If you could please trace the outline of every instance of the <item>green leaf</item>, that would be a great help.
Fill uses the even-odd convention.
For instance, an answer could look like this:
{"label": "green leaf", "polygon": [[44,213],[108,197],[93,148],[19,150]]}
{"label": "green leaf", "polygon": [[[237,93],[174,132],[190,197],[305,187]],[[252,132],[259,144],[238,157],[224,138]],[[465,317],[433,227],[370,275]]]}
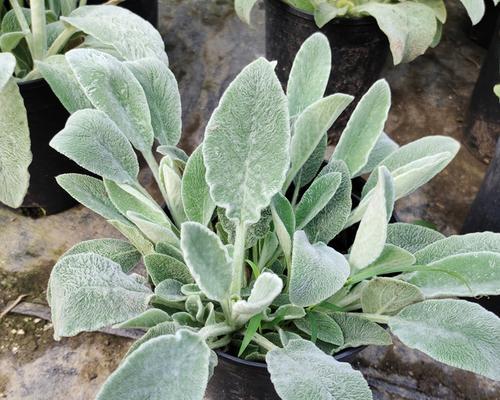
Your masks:
{"label": "green leaf", "polygon": [[323,243],[310,244],[307,237],[303,231],[297,231],[294,236],[293,246],[292,263],[290,274],[289,293],[291,302],[296,305],[305,307],[317,304],[330,297],[340,289],[342,288],[350,274],[350,269],[349,264],[343,255],[337,252]]}
{"label": "green leaf", "polygon": [[387,118],[391,103],[391,94],[388,82],[382,79],[374,83],[358,103],[349,120],[346,127],[343,132],[332,156],[333,160],[342,160],[346,163],[352,177],[357,176],[363,169],[367,163],[370,155],[381,135]]}
{"label": "green leaf", "polygon": [[486,376],[495,380],[500,380],[500,371],[498,367],[498,359],[500,352],[500,319],[492,313],[485,310],[480,305],[460,300],[428,300],[407,307],[389,320],[389,326],[392,331],[405,345],[423,352],[440,362]]}
{"label": "green leaf", "polygon": [[338,312],[328,314],[341,328],[344,339],[343,345],[336,349],[336,352],[351,347],[353,348],[365,345],[377,345],[382,346],[392,344],[391,336],[386,330],[377,324],[357,315]]}
{"label": "green leaf", "polygon": [[341,232],[351,211],[352,202],[351,197],[351,189],[352,187],[350,174],[344,162],[339,160],[332,160],[320,172],[319,177],[331,172],[340,172],[342,175],[342,180],[339,187],[330,201],[303,229],[312,243],[320,241],[326,243],[330,242],[337,234]]}
{"label": "green leaf", "polygon": [[354,271],[358,271],[366,267],[377,259],[382,253],[386,241],[387,231],[387,223],[391,216],[394,203],[394,190],[392,178],[388,170],[384,167],[380,167],[378,172],[379,176],[378,182],[365,213],[358,228],[354,242],[352,246],[349,258],[349,262]]}
{"label": "green leaf", "polygon": [[432,229],[413,224],[401,223],[388,224],[387,235],[387,243],[400,247],[412,253],[414,253],[437,241],[446,238],[442,234]]}
{"label": "green leaf", "polygon": [[275,349],[267,353],[266,360],[273,384],[280,398],[284,400],[325,399],[360,400],[371,400],[372,396],[368,385],[360,372],[353,369],[350,364],[337,361],[332,357],[324,353],[309,341],[299,339],[289,340],[285,347]]}
{"label": "green leaf", "polygon": [[307,185],[317,176],[318,172],[321,167],[324,160],[327,146],[327,142],[328,136],[325,134],[318,145],[304,165],[301,169],[296,176],[294,180],[294,184],[303,187]]}
{"label": "green leaf", "polygon": [[133,73],[136,78],[140,83],[145,93],[151,115],[151,121],[155,136],[161,145],[177,145],[181,136],[182,127],[181,112],[181,101],[178,86],[175,77],[165,63],[156,58],[147,58],[127,63],[125,64]]}
{"label": "green leaf", "polygon": [[91,253],[85,253],[62,257],[52,270],[49,282],[52,317],[54,328],[54,337],[57,341],[61,336],[73,336],[83,331],[92,331],[127,320],[145,311],[152,293],[150,289],[140,284],[132,277],[125,274],[119,264],[99,255]]}
{"label": "green leaf", "polygon": [[295,214],[296,218],[297,229],[301,229],[311,221],[328,203],[332,198],[340,185],[343,176],[338,172],[324,174],[313,181],[313,182],[303,195],[297,206]]}
{"label": "green leaf", "polygon": [[236,13],[240,19],[248,24],[252,23],[251,22],[250,15],[251,17],[251,12],[257,0],[235,0],[234,5]]}
{"label": "green leaf", "polygon": [[171,246],[179,247],[179,239],[175,233],[172,230],[171,224],[168,222],[157,223],[152,221],[143,215],[132,211],[128,211],[126,215],[149,240],[154,243],[157,244],[161,242],[169,243]]}
{"label": "green leaf", "polygon": [[130,224],[116,208],[108,197],[106,190],[102,181],[93,177],[81,174],[69,173],[71,174],[63,174],[56,177],[56,182],[74,198],[88,208],[105,218],[111,220],[117,220],[126,224]]}
{"label": "green leaf", "polygon": [[14,56],[10,53],[0,53],[0,93],[9,81],[13,74],[16,66],[16,60]]}
{"label": "green leaf", "polygon": [[156,295],[167,301],[174,302],[185,301],[187,298],[187,296],[183,294],[181,290],[183,283],[173,279],[167,279],[160,282],[155,288],[155,295]]}
{"label": "green leaf", "polygon": [[62,17],[61,20],[75,27],[105,44],[111,46],[126,60],[131,61],[149,57],[155,57],[167,64],[168,59],[164,49],[164,44],[160,34],[151,24],[135,14],[121,7],[107,6],[105,7],[99,6],[90,6],[80,7],[73,11],[69,17]]}
{"label": "green leaf", "polygon": [[143,399],[154,400],[177,399],[202,400],[208,382],[210,350],[202,338],[195,333],[183,329],[178,331],[175,335],[164,335],[148,340],[128,356],[115,372],[110,376],[97,395],[96,400],[134,400]]}
{"label": "green leaf", "polygon": [[361,296],[361,301],[363,312],[367,313],[391,315],[395,314],[408,305],[419,302],[424,300],[424,296],[418,287],[397,279],[382,277],[378,277],[369,281],[368,285],[363,289]]}
{"label": "green leaf", "polygon": [[75,49],[66,53],[66,58],[84,92],[95,108],[105,113],[115,123],[136,149],[143,151],[150,151],[154,139],[154,135],[146,96],[140,84],[131,71],[122,63],[112,56],[94,49]]}
{"label": "green leaf", "polygon": [[141,254],[129,242],[117,239],[107,238],[109,239],[97,239],[80,242],[72,247],[64,253],[63,257],[70,255],[92,252],[109,259],[114,262],[119,264],[125,273],[130,272],[137,264],[141,258]]}
{"label": "green leaf", "polygon": [[[18,87],[14,79],[10,79],[11,72],[6,83],[0,82],[0,196],[0,201],[9,206],[15,208],[20,207],[28,189],[30,177],[28,171],[28,167],[32,160],[32,154],[30,150],[30,135],[26,113],[23,100]],[[5,75],[9,72],[12,58],[3,56],[0,60],[1,63],[6,62],[7,66],[5,71],[3,65],[1,74],[0,81],[5,81]]]}
{"label": "green leaf", "polygon": [[331,69],[331,53],[329,41],[326,36],[321,33],[317,32],[304,41],[296,55],[291,68],[287,88],[287,94],[290,116],[293,118],[300,115],[307,107],[319,100],[323,97],[328,81]]}
{"label": "green leaf", "polygon": [[389,41],[390,47],[392,53],[394,65],[404,62],[409,62],[425,52],[432,42],[437,28],[436,18],[433,10],[425,5],[414,2],[408,2],[393,4],[387,4],[374,2],[370,2],[352,9],[356,12],[367,13],[375,18],[380,28],[386,35]]}
{"label": "green leaf", "polygon": [[278,307],[275,312],[270,314],[264,311],[264,320],[267,322],[271,321],[275,323],[290,320],[303,318],[306,314],[303,308],[295,305],[289,304],[285,304]]}
{"label": "green leaf", "polygon": [[159,175],[160,183],[163,187],[165,193],[166,193],[167,204],[171,215],[177,226],[179,226],[187,220],[182,200],[182,183],[179,169],[176,165],[175,161],[168,156],[164,156],[160,162],[159,171]]}
{"label": "green leaf", "polygon": [[191,155],[186,165],[182,179],[182,200],[187,218],[191,221],[194,221],[206,226],[210,222],[215,208],[215,204],[210,196],[209,189],[205,179],[205,168],[201,144]]}
{"label": "green leaf", "polygon": [[168,255],[179,260],[179,261],[184,262],[183,256],[181,250],[180,252],[179,248],[172,244],[167,242],[158,242],[155,248],[156,252],[163,254]]}
{"label": "green leaf", "polygon": [[194,281],[187,266],[174,258],[166,255],[155,253],[145,255],[144,261],[147,271],[155,285],[159,285],[163,281],[167,279],[173,279],[185,283],[193,283]]}
{"label": "green leaf", "polygon": [[152,243],[144,237],[140,231],[133,226],[128,223],[124,223],[119,220],[109,220],[108,222],[124,235],[140,252],[144,255],[150,254],[154,252],[154,247]]}
{"label": "green leaf", "polygon": [[386,133],[382,133],[377,142],[373,148],[368,158],[368,160],[365,166],[359,173],[358,175],[362,175],[367,174],[371,172],[387,157],[399,148],[398,144],[391,139]]}
{"label": "green leaf", "polygon": [[141,314],[117,325],[113,328],[130,329],[146,329],[150,328],[167,321],[171,321],[171,317],[165,312],[156,308],[152,308],[145,311]]}
{"label": "green leaf", "polygon": [[71,114],[79,110],[93,108],[92,103],[90,102],[76,78],[64,55],[57,55],[47,58],[43,61],[37,61],[36,66],[53,91],[64,106]]}
{"label": "green leaf", "polygon": [[339,346],[343,345],[344,341],[342,332],[338,324],[332,318],[325,314],[320,312],[312,311],[307,314],[305,318],[296,320],[293,320],[294,325],[301,331],[312,337],[313,323],[314,323],[317,334],[317,339],[329,343]]}
{"label": "green leaf", "polygon": [[[5,52],[9,52],[14,50],[25,36],[23,32],[9,32],[0,34],[0,49]],[[3,88],[0,80],[0,90]],[[9,53],[2,53],[5,54],[11,54]]]}
{"label": "green leaf", "polygon": [[353,98],[352,96],[343,94],[335,94],[319,100],[308,107],[300,115],[297,119],[294,125],[290,151],[290,166],[284,188],[287,188],[318,146],[325,134],[339,116],[351,102]]}
{"label": "green leaf", "polygon": [[407,267],[412,266],[415,262],[415,257],[408,251],[390,244],[386,244],[384,247],[382,252],[376,260],[368,266],[363,269],[359,274],[365,277],[365,278],[377,275],[381,275],[389,273],[399,272],[407,270]]}
{"label": "green leaf", "polygon": [[243,324],[255,315],[260,313],[266,309],[281,292],[283,287],[283,283],[277,275],[269,272],[263,272],[257,279],[255,282],[250,295],[247,300],[239,300],[235,303],[233,305],[232,309],[233,317],[239,324]]}
{"label": "green leaf", "polygon": [[330,3],[325,0],[318,2],[314,10],[314,18],[317,26],[320,28],[324,27],[326,24],[337,17],[341,17],[347,14],[348,8],[347,4],[339,8],[333,3]]}
{"label": "green leaf", "polygon": [[258,314],[251,318],[248,323],[238,354],[238,357],[242,357],[241,356],[247,347],[250,343],[254,335],[257,331],[260,325],[263,316],[262,314]]}
{"label": "green leaf", "polygon": [[105,113],[97,110],[86,109],[78,111],[71,115],[67,121],[64,129],[57,134],[50,142],[50,146],[74,161],[81,166],[94,173],[108,179],[121,183],[136,183],[139,169],[137,158],[129,142],[114,123]]}
{"label": "green leaf", "polygon": [[295,224],[296,224],[294,211],[289,201],[281,193],[277,193],[272,200],[271,209],[275,231],[282,249],[287,259],[290,259],[292,252],[292,238],[295,231]]}
{"label": "green leaf", "polygon": [[284,93],[273,69],[273,65],[261,57],[245,68],[230,85],[222,97],[207,126],[203,148],[203,154],[207,171],[206,176],[212,198],[218,207],[225,208],[228,218],[237,222],[249,224],[257,222],[262,209],[269,205],[271,198],[282,188],[289,163],[289,141],[290,135],[288,110]]}
{"label": "green leaf", "polygon": [[[444,0],[417,0],[417,3],[420,3],[425,5],[429,7],[433,10],[435,15],[439,22],[441,22],[443,25],[446,21],[447,14],[446,7]],[[483,1],[480,2],[483,3]]]}
{"label": "green leaf", "polygon": [[174,335],[179,328],[179,326],[176,322],[172,321],[166,321],[156,325],[152,327],[139,339],[131,345],[125,356],[126,358],[135,351],[144,343],[159,336]]}
{"label": "green leaf", "polygon": [[500,253],[485,251],[480,251],[454,255],[426,264],[429,271],[423,270],[408,274],[403,275],[402,279],[419,287],[426,297],[443,297],[460,296],[473,297],[483,295],[500,295]]}
{"label": "green leaf", "polygon": [[467,13],[470,18],[473,25],[477,24],[483,17],[485,13],[485,2],[482,0],[460,0],[462,4],[466,9]]}
{"label": "green leaf", "polygon": [[221,302],[226,300],[230,296],[230,292],[233,270],[232,265],[232,261],[225,246],[221,242],[217,235],[201,224],[194,222],[185,222],[181,227],[181,248],[183,252],[185,260],[197,284],[202,290],[208,298]]}

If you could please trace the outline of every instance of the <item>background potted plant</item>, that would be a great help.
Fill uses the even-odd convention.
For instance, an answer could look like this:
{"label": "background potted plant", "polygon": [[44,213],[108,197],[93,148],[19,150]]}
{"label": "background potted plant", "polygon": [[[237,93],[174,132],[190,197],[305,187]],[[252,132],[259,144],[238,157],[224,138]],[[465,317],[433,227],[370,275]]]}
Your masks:
{"label": "background potted plant", "polygon": [[[103,179],[77,174],[64,174],[57,181],[79,201],[103,216],[129,240],[99,239],[79,243],[60,258],[51,274],[47,293],[56,339],[111,325],[146,330],[98,393],[97,399],[202,399],[207,388],[217,399],[271,399],[300,400],[316,398],[372,399],[369,386],[358,371],[331,356],[365,344],[388,345],[392,341],[383,324],[404,343],[450,365],[498,379],[500,320],[476,304],[450,298],[498,294],[500,275],[500,235],[489,233],[447,237],[422,226],[402,223],[388,224],[395,200],[410,193],[439,173],[453,158],[460,147],[454,139],[432,135],[398,148],[382,131],[390,105],[390,92],[386,81],[377,81],[359,102],[329,162],[321,169],[327,130],[353,98],[348,94],[323,95],[330,72],[321,55],[329,51],[328,39],[318,33],[306,41],[295,58],[286,96],[274,71],[275,63],[261,58],[247,66],[228,87],[208,124],[204,141],[189,157],[175,147],[181,132],[180,102],[176,82],[166,65],[153,58],[124,62],[96,50],[80,49],[67,52],[66,59],[87,98],[95,108],[76,111],[50,145]],[[137,181],[138,165],[134,148],[145,156],[168,207],[166,213]],[[326,245],[343,230],[359,222],[347,255]],[[369,173],[358,205],[351,204],[352,178]],[[148,277],[129,273],[142,257]],[[155,137],[160,143],[161,162],[157,164],[152,150]],[[257,389],[248,383],[257,376],[263,379]],[[265,360],[271,381],[262,370]],[[115,86],[106,84],[112,75]]]}
{"label": "background potted plant", "polygon": [[[147,56],[153,56],[167,63],[167,58],[161,36],[150,24],[128,10],[109,5],[76,7],[76,1],[50,2],[47,8],[43,0],[32,0],[29,8],[23,8],[18,1],[12,0],[10,10],[4,13],[1,21],[0,52],[0,157],[1,161],[0,176],[0,201],[11,207],[25,206],[39,210],[44,214],[58,212],[72,206],[75,202],[55,183],[55,176],[63,172],[76,171],[77,166],[48,147],[48,142],[63,126],[69,114],[81,108],[92,107],[84,97],[71,97],[73,90],[80,90],[75,78],[70,71],[62,54],[72,47],[97,48],[114,54],[122,59],[131,61]],[[50,86],[64,84],[67,90],[60,93],[59,99],[54,96]]]}
{"label": "background potted plant", "polygon": [[93,5],[106,3],[110,4],[119,5],[130,10],[143,18],[149,22],[156,27],[158,26],[158,0],[111,0],[107,1],[103,0],[88,0],[87,3],[89,5]]}

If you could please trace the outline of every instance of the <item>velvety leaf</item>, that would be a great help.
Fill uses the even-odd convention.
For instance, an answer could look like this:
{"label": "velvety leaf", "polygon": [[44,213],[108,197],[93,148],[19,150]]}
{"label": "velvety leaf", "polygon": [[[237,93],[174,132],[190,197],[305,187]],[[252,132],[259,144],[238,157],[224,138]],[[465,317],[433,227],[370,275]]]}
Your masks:
{"label": "velvety leaf", "polygon": [[[170,243],[166,242],[158,242],[155,248],[156,252],[163,254],[168,255],[179,260],[179,261],[184,262],[183,256],[182,253],[178,247]],[[180,241],[179,244],[180,246]]]}
{"label": "velvety leaf", "polygon": [[289,119],[286,98],[273,69],[273,65],[261,57],[245,68],[230,85],[222,97],[207,126],[203,148],[203,154],[207,170],[206,177],[212,198],[217,206],[224,208],[229,219],[248,224],[257,222],[262,209],[269,205],[271,199],[282,187],[289,164]]}
{"label": "velvety leaf", "polygon": [[131,61],[147,57],[155,57],[167,64],[168,59],[164,49],[164,43],[158,31],[147,21],[126,9],[121,7],[111,6],[102,7],[100,4],[96,6],[90,6],[80,7],[75,10],[67,17],[62,17],[61,20],[75,27],[105,44],[111,46],[126,60]]}
{"label": "velvety leaf", "polygon": [[328,203],[332,198],[340,185],[342,178],[341,172],[325,174],[313,181],[313,182],[303,195],[295,210],[297,229],[301,229],[311,221]]}
{"label": "velvety leaf", "polygon": [[360,372],[353,369],[350,364],[337,361],[332,357],[324,353],[310,342],[302,339],[295,339],[289,341],[285,347],[275,349],[267,353],[266,360],[273,384],[280,398],[284,400],[293,400],[316,399],[327,400],[331,399],[354,400],[371,400],[372,396],[368,385]]}
{"label": "velvety leaf", "polygon": [[[0,34],[0,49],[4,52],[9,52],[14,50],[19,44],[22,39],[24,39],[25,35],[23,32],[7,32],[7,33]],[[3,88],[0,80],[0,90]],[[10,54],[8,53],[2,53],[5,54]],[[6,82],[4,80],[4,85]],[[4,77],[5,79],[5,74]]]}
{"label": "velvety leaf", "polygon": [[45,59],[44,61],[37,61],[36,66],[55,94],[70,114],[83,109],[89,109],[93,108],[92,104],[88,99],[77,80],[64,55],[56,55]]}
{"label": "velvety leaf", "polygon": [[107,238],[109,239],[97,239],[80,242],[72,247],[64,253],[63,257],[65,256],[91,252],[109,259],[119,264],[124,272],[127,273],[133,269],[141,259],[141,254],[129,242],[117,239]]}
{"label": "velvety leaf", "polygon": [[344,130],[332,156],[332,159],[344,161],[349,169],[351,176],[357,176],[367,163],[370,155],[381,135],[387,118],[391,103],[391,94],[388,82],[382,79],[375,82],[360,100],[352,114]]}
{"label": "velvety leaf", "polygon": [[179,239],[177,235],[173,232],[170,223],[166,222],[160,223],[153,222],[141,214],[132,211],[128,211],[126,215],[139,229],[147,239],[156,244],[163,242],[168,243],[173,246],[179,247]]}
{"label": "velvety leaf", "polygon": [[290,151],[290,168],[287,174],[287,179],[285,183],[285,189],[292,182],[296,175],[307,161],[321,141],[324,135],[338,117],[352,101],[353,97],[349,95],[341,94],[335,94],[319,100],[305,109],[297,119],[294,125]]}
{"label": "velvety leaf", "polygon": [[384,277],[378,277],[371,280],[364,288],[361,295],[361,301],[363,312],[367,313],[392,315],[397,313],[403,308],[411,304],[419,302],[424,300],[424,296],[418,287],[396,279]]}
{"label": "velvety leaf", "polygon": [[152,293],[149,288],[140,284],[132,277],[125,274],[119,264],[99,255],[91,253],[86,253],[62,257],[52,270],[49,282],[51,297],[52,320],[54,327],[54,336],[56,340],[63,336],[73,336],[83,331],[93,331],[131,318],[145,311]]}
{"label": "velvety leaf", "polygon": [[471,20],[473,25],[477,24],[483,17],[485,13],[485,5],[484,1],[480,0],[460,0],[462,4],[465,8]]}
{"label": "velvety leaf", "polygon": [[289,288],[290,299],[293,304],[305,307],[317,304],[328,298],[338,291],[344,284],[349,276],[350,272],[349,264],[343,255],[337,252],[323,243],[310,244],[307,237],[303,231],[297,231],[294,236]]}
{"label": "velvety leaf", "polygon": [[181,248],[183,252],[184,258],[197,284],[202,290],[208,298],[221,302],[226,300],[230,295],[233,270],[232,265],[232,261],[225,246],[221,242],[217,235],[201,224],[194,222],[185,222],[181,228]]}
{"label": "velvety leaf", "polygon": [[415,258],[409,251],[391,244],[385,244],[381,254],[375,261],[365,268],[362,273],[366,273],[371,272],[370,276],[379,275],[389,273],[386,271],[394,272],[394,270],[399,271],[404,271],[405,268],[414,264],[415,262]]}
{"label": "velvety leaf", "polygon": [[126,63],[126,66],[130,69],[141,85],[145,93],[151,115],[151,121],[155,136],[161,145],[176,145],[181,137],[182,126],[181,113],[181,101],[178,86],[175,77],[166,64],[158,59],[152,57]]}
{"label": "velvety leaf", "polygon": [[145,311],[141,314],[126,321],[115,326],[115,328],[128,329],[146,329],[150,328],[167,321],[171,321],[171,317],[166,312],[156,308],[152,308]]}
{"label": "velvety leaf", "polygon": [[292,207],[289,201],[281,193],[277,193],[272,200],[271,208],[274,226],[279,241],[286,258],[290,259],[292,251],[292,238],[295,231],[295,215]]}
{"label": "velvety leaf", "polygon": [[257,0],[235,0],[234,3],[235,10],[239,18],[248,24],[250,24],[250,20],[251,12]]}
{"label": "velvety leaf", "polygon": [[145,94],[140,84],[133,74],[126,66],[111,55],[92,49],[75,49],[66,53],[66,58],[84,92],[95,108],[105,113],[115,123],[136,149],[143,151],[149,151],[153,143],[154,136],[148,104]]}
{"label": "velvety leaf", "polygon": [[328,315],[341,327],[344,339],[343,345],[336,349],[336,352],[351,347],[353,348],[365,345],[376,345],[380,346],[393,344],[390,334],[383,328],[377,324],[359,316],[347,313],[334,312]]}
{"label": "velvety leaf", "polygon": [[58,133],[50,142],[50,146],[74,161],[81,166],[94,173],[108,179],[121,183],[136,183],[139,168],[138,161],[132,148],[127,139],[113,122],[105,113],[97,110],[86,109],[77,111],[69,117],[63,130]]}
{"label": "velvety leaf", "polygon": [[429,7],[433,10],[438,21],[444,24],[446,21],[447,14],[446,7],[444,0],[417,0],[417,2],[425,5]]}
{"label": "velvety leaf", "polygon": [[194,282],[187,266],[174,258],[163,254],[153,253],[154,254],[149,254],[144,257],[144,261],[147,271],[155,285],[159,285],[163,281],[167,279],[174,279],[184,283],[190,283]]}
{"label": "velvety leaf", "polygon": [[0,91],[2,91],[5,86],[12,76],[14,72],[16,65],[16,60],[14,56],[10,53],[4,52],[6,53],[0,53]]}
{"label": "velvety leaf", "polygon": [[432,229],[424,227],[419,225],[403,223],[394,223],[388,225],[387,232],[387,243],[395,245],[404,249],[412,253],[414,253],[437,241],[446,238],[442,234]]}
{"label": "velvety leaf", "polygon": [[156,295],[167,301],[175,302],[184,301],[186,300],[187,296],[182,293],[181,290],[183,283],[173,279],[166,279],[159,283],[155,288],[155,295]]}
{"label": "velvety leaf", "polygon": [[180,161],[184,163],[187,163],[189,157],[187,155],[183,150],[179,148],[174,146],[165,145],[161,145],[157,147],[156,151],[161,154],[165,156],[169,156],[174,162],[176,161]]}
{"label": "velvety leaf", "polygon": [[423,270],[403,275],[402,279],[419,287],[426,297],[443,297],[460,296],[473,297],[483,295],[500,295],[500,253],[485,251],[479,251],[453,255],[427,264],[429,271]]}
{"label": "velvety leaf", "polygon": [[367,174],[371,172],[387,157],[399,148],[398,144],[391,139],[386,133],[382,133],[372,150],[369,156],[366,164],[363,168],[357,175],[362,175]]}
{"label": "velvety leaf", "polygon": [[294,185],[299,185],[303,187],[307,185],[316,177],[321,166],[324,160],[327,146],[327,134],[325,134],[320,141],[318,145],[304,165],[301,169],[296,176],[294,180]]}
{"label": "velvety leaf", "polygon": [[130,242],[132,244],[144,255],[150,254],[154,252],[154,247],[152,243],[144,237],[144,235],[136,228],[128,223],[124,223],[119,220],[109,220],[108,222],[124,235]]}
{"label": "velvety leaf", "polygon": [[166,321],[158,324],[152,327],[139,339],[131,345],[125,356],[126,358],[135,351],[144,343],[154,338],[161,336],[170,335],[174,335],[179,328],[179,326],[176,322],[172,321]]}
{"label": "velvety leaf", "polygon": [[[17,84],[13,79],[10,79],[11,72],[6,83],[0,82],[0,87],[3,86],[0,92],[0,201],[9,206],[15,208],[20,207],[28,189],[30,176],[29,178],[28,167],[32,160],[32,154],[30,150],[30,135],[24,103]],[[0,73],[0,80],[5,80],[5,76],[9,73],[11,62],[11,57],[2,56],[1,63],[5,62],[7,64],[6,68],[2,67],[3,72]]]}
{"label": "velvety leaf", "polygon": [[308,313],[305,318],[293,321],[294,325],[301,331],[311,336],[314,324],[317,331],[317,339],[340,347],[344,342],[342,331],[333,318],[323,313],[314,311]]}
{"label": "velvety leaf", "polygon": [[205,168],[201,144],[191,155],[186,165],[182,179],[182,200],[187,218],[191,221],[194,221],[206,226],[210,222],[215,208],[215,204],[210,196],[209,189],[205,179]]}
{"label": "velvety leaf", "polygon": [[299,319],[305,317],[306,315],[304,308],[295,305],[289,304],[284,304],[286,305],[279,306],[274,313],[269,314],[269,313],[264,312],[264,316],[263,321],[270,321],[279,320],[277,321]]}
{"label": "velvety leaf", "polygon": [[319,100],[323,97],[330,74],[331,68],[331,53],[329,41],[326,36],[321,33],[317,32],[304,41],[296,55],[290,71],[287,87],[287,95],[290,115],[292,118],[298,116],[309,106]]}
{"label": "velvety leaf", "polygon": [[391,216],[394,203],[394,189],[391,175],[385,167],[380,167],[378,182],[365,213],[358,228],[356,235],[349,257],[349,262],[354,271],[363,269],[374,261],[381,255],[386,241],[387,231],[387,223]]}
{"label": "velvety leaf", "polygon": [[324,27],[326,24],[335,18],[345,16],[348,10],[347,4],[339,8],[333,3],[325,1],[315,3],[316,5],[314,12],[314,18],[316,25],[320,28]]}
{"label": "velvety leaf", "polygon": [[160,162],[159,173],[160,182],[166,195],[167,205],[171,215],[177,226],[179,226],[187,220],[183,204],[182,193],[182,184],[180,172],[174,161],[168,156],[164,156]]}
{"label": "velvety leaf", "polygon": [[195,333],[184,329],[179,331],[174,335],[164,335],[148,340],[131,353],[105,383],[97,395],[96,400],[134,400],[143,399],[154,400],[177,399],[202,400],[208,382],[210,350],[202,338]]}
{"label": "velvety leaf", "polygon": [[107,194],[106,190],[102,181],[93,177],[81,174],[70,173],[68,174],[63,174],[56,177],[56,182],[74,198],[86,207],[97,213],[106,219],[117,220],[121,221],[123,223],[129,223],[112,203]]}
{"label": "velvety leaf", "polygon": [[407,346],[421,351],[440,362],[486,376],[492,379],[500,380],[500,371],[498,367],[498,357],[500,353],[500,319],[492,313],[485,310],[477,304],[459,300],[428,300],[407,307],[389,320],[389,326],[393,333]]}
{"label": "velvety leaf", "polygon": [[352,203],[351,196],[351,178],[347,167],[343,161],[334,160],[329,162],[320,172],[319,176],[329,173],[338,172],[342,173],[342,180],[339,187],[330,201],[304,228],[309,240],[314,243],[320,241],[326,243],[330,242],[343,228],[351,210]]}

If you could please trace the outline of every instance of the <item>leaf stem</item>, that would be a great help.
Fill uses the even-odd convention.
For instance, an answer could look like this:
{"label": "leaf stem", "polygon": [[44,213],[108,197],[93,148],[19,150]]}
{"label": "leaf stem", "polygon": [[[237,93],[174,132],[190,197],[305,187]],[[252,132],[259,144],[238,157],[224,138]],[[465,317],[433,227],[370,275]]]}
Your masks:
{"label": "leaf stem", "polygon": [[273,350],[278,349],[278,346],[277,346],[273,343],[263,336],[255,332],[252,338],[252,341],[269,351]]}
{"label": "leaf stem", "polygon": [[168,206],[169,206],[168,201],[168,197],[162,183],[161,182],[159,174],[159,166],[151,150],[147,151],[141,151],[141,152],[149,167],[153,174],[155,180],[158,186],[167,205]]}
{"label": "leaf stem", "polygon": [[236,233],[234,246],[233,261],[233,272],[231,289],[231,293],[235,295],[239,295],[243,283],[245,247],[246,235],[247,228],[245,222],[240,222],[236,228]]}
{"label": "leaf stem", "polygon": [[46,55],[47,49],[47,36],[46,27],[45,4],[44,0],[31,0],[30,3],[31,16],[32,36],[32,54],[34,60],[43,60]]}
{"label": "leaf stem", "polygon": [[33,39],[31,30],[20,5],[19,4],[18,0],[9,0],[11,6],[14,11],[17,20],[25,37],[27,44],[33,57],[33,45],[32,41]]}
{"label": "leaf stem", "polygon": [[67,26],[58,36],[54,41],[48,50],[47,49],[46,58],[57,54],[62,50],[69,40],[77,30],[74,26]]}
{"label": "leaf stem", "polygon": [[382,324],[388,324],[388,322],[390,318],[390,316],[377,314],[363,313],[348,313],[349,315],[353,315],[361,317],[371,321],[374,322]]}
{"label": "leaf stem", "polygon": [[225,323],[220,323],[218,324],[205,326],[197,333],[205,340],[209,339],[208,338],[226,335],[233,332],[234,328],[230,326]]}

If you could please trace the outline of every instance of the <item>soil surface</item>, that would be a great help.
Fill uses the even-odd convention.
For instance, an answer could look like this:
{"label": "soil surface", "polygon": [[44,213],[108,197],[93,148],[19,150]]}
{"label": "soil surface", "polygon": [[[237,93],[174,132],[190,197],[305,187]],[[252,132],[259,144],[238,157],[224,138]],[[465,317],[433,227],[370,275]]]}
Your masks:
{"label": "soil surface", "polygon": [[[247,27],[236,18],[232,10],[232,0],[168,0],[161,5],[160,25],[174,73],[179,80],[183,104],[184,135],[181,144],[189,152],[199,143],[206,123],[222,92],[243,66],[264,53],[263,9],[255,10],[254,27]],[[39,318],[10,314],[0,320],[0,397],[15,400],[91,400],[103,382],[116,367],[130,345],[132,340],[100,333],[87,333],[55,343],[51,324]],[[468,103],[485,51],[467,38],[468,22],[463,10],[453,2],[449,2],[449,18],[441,44],[409,65],[392,66],[389,58],[383,74],[392,86],[393,104],[386,131],[401,144],[429,134],[447,134],[465,143],[463,125]],[[4,208],[0,208],[0,311],[21,295],[26,295],[23,301],[45,305],[46,285],[51,268],[62,253],[78,241],[101,237],[120,237],[118,233],[100,217],[82,207],[77,207],[57,215],[35,220]],[[418,352],[408,349],[396,341],[395,345],[385,348],[368,347],[359,354],[356,364],[368,379],[377,399],[450,399],[491,400],[500,398],[500,384],[475,375],[439,364]],[[397,205],[399,215],[403,220],[424,219],[434,223],[446,234],[458,233],[487,167],[463,147],[455,161],[431,183]],[[146,183],[152,179],[146,171],[142,177]]]}

